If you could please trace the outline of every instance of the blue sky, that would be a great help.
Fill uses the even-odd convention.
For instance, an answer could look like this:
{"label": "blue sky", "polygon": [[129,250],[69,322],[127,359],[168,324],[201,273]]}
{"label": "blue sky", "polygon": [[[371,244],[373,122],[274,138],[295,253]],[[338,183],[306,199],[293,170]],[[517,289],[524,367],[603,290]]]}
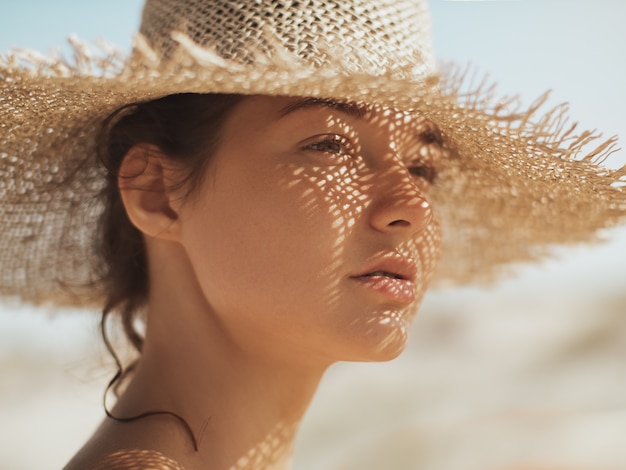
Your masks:
{"label": "blue sky", "polygon": [[[571,115],[585,127],[602,129],[605,135],[622,134],[622,146],[626,148],[626,88],[623,83],[626,72],[626,2],[619,0],[431,0],[435,47],[439,59],[452,60],[460,64],[472,64],[498,82],[503,94],[520,93],[527,103],[548,89],[553,89],[552,103],[570,101]],[[98,2],[81,0],[22,0],[18,2],[5,2],[0,9],[0,51],[4,52],[15,45],[45,52],[52,48],[63,48],[68,34],[73,33],[86,41],[103,38],[126,49],[130,48],[131,38],[139,23],[142,0],[111,0]],[[570,278],[577,275],[585,277],[590,270],[608,272],[612,279],[626,277],[626,229],[616,234],[619,243],[586,250],[577,250],[572,260],[561,264],[552,277]],[[621,151],[612,166],[626,162],[626,151]],[[535,269],[532,276],[542,278],[541,270]]]}

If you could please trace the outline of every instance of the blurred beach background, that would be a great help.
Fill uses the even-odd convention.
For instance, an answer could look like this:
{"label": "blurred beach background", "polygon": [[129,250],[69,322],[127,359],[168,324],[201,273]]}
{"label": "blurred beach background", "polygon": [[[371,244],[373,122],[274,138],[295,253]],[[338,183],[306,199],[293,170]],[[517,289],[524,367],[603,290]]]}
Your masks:
{"label": "blurred beach background", "polygon": [[[398,360],[382,364],[338,364],[330,369],[308,414],[297,444],[295,470],[625,470],[626,462],[626,227],[605,232],[605,244],[558,249],[554,258],[538,265],[518,267],[518,275],[489,288],[470,287],[429,293],[418,315],[407,350]],[[626,3],[621,0],[431,0],[435,46],[439,59],[471,64],[497,82],[503,95],[521,93],[523,102],[530,103],[547,89],[554,89],[550,103],[571,102],[571,115],[585,128],[600,128],[607,137],[618,133],[626,149]],[[98,313],[54,312],[0,303],[0,469],[60,469],[103,419],[102,393],[113,371],[98,334]],[[110,0],[106,2],[23,0],[0,5],[0,53],[17,46],[46,52],[54,48],[67,52],[66,37],[72,33],[89,42],[102,37],[128,51],[140,17],[142,0]],[[621,151],[609,166],[626,163],[626,150]]]}

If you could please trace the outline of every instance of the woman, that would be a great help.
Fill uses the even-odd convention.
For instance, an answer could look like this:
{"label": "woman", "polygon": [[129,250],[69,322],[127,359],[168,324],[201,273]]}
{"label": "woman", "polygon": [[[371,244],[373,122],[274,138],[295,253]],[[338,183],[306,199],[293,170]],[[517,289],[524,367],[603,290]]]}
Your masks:
{"label": "woman", "polygon": [[[126,423],[107,420],[73,468],[91,467],[94,445],[100,458],[122,448],[162,450],[185,468],[229,468],[236,464],[245,468],[286,467],[295,431],[325,369],[336,360],[387,360],[401,352],[415,305],[432,273],[438,247],[438,233],[425,194],[440,146],[430,126],[409,115],[386,117],[388,110],[364,109],[331,101],[259,96],[250,97],[174,95],[143,106],[155,108],[165,102],[166,117],[153,109],[145,113],[162,126],[154,142],[146,135],[137,110],[122,134],[126,140],[133,129],[142,129],[136,143],[116,144],[123,159],[118,173],[121,197],[130,221],[143,233],[149,267],[146,313],[149,320],[141,356],[131,381],[111,414],[124,419],[152,410],[168,410],[183,418],[193,432],[191,436],[173,420],[153,417]],[[106,223],[109,259],[122,255],[125,267],[112,266],[113,285],[127,272],[118,290],[127,296],[130,284],[144,273],[132,268],[141,262],[121,252],[124,240],[108,232],[107,222],[114,226],[113,233],[127,233],[120,228],[121,215],[113,212]],[[166,148],[169,142],[201,144],[191,152],[203,155],[197,190],[179,189],[180,167],[170,156],[178,151]],[[208,108],[212,117],[193,124]],[[197,141],[188,132],[193,129],[204,132]],[[173,135],[180,127],[187,135]]]}
{"label": "woman", "polygon": [[[58,258],[37,263],[38,285],[25,287],[11,277],[2,291],[35,301],[56,296],[59,302],[86,302],[104,296],[106,313],[121,313],[127,335],[143,351],[107,421],[67,468],[109,467],[156,459],[187,468],[284,468],[289,460],[294,432],[326,366],[338,360],[385,360],[401,352],[413,312],[434,271],[440,248],[439,219],[450,232],[439,277],[460,281],[489,275],[499,264],[533,255],[544,243],[585,239],[597,229],[624,219],[624,193],[611,185],[621,173],[608,174],[591,162],[573,160],[588,138],[574,139],[566,128],[548,132],[549,123],[530,124],[533,112],[508,114],[472,99],[460,106],[450,85],[440,87],[425,36],[423,5],[395,5],[397,11],[372,3],[367,15],[356,16],[356,6],[325,5],[323,13],[293,5],[255,7],[251,2],[246,13],[187,5],[147,2],[142,28],[148,44],[140,43],[120,77],[93,79],[96,96],[81,86],[77,72],[47,70],[53,86],[40,94],[40,101],[58,104],[65,96],[53,90],[81,88],[70,101],[70,124],[57,119],[47,142],[30,148],[28,119],[12,115],[17,124],[2,141],[7,148],[20,147],[21,154],[69,156],[52,162],[62,167],[51,189],[67,191],[47,205],[72,212],[55,227],[62,233],[68,221],[101,219],[95,264],[79,264],[76,252],[92,237],[90,225],[73,225],[75,233],[48,236],[63,243]],[[32,77],[8,64],[5,95],[32,88]],[[12,240],[41,243],[32,224],[51,227],[60,215],[24,222]],[[21,266],[32,283],[32,259],[39,252],[22,250],[22,257],[12,251],[2,266]],[[98,152],[108,172],[104,189],[103,177],[83,155]],[[561,199],[567,194],[570,212],[540,205],[541,198]],[[137,336],[133,319],[144,311],[148,320],[145,340]],[[104,210],[83,200],[99,190]],[[309,28],[302,32],[302,18],[324,18]],[[232,93],[236,96],[179,95],[183,92]],[[25,200],[12,199],[10,208],[25,208]],[[25,172],[17,188],[29,188]],[[56,271],[41,277],[42,264]],[[225,29],[226,20],[245,22]],[[477,208],[494,215],[488,222]],[[611,142],[594,152],[601,157]],[[125,102],[148,103],[122,108]],[[2,108],[7,114],[17,100]],[[519,222],[521,213],[533,221]],[[558,224],[550,223],[556,209]]]}

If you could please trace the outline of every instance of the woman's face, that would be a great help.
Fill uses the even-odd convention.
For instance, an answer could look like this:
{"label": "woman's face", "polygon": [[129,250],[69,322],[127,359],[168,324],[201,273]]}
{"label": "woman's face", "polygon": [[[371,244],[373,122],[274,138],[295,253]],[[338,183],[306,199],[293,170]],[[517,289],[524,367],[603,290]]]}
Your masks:
{"label": "woman's face", "polygon": [[226,121],[217,153],[212,157],[204,183],[180,211],[180,242],[186,251],[204,297],[230,339],[245,350],[262,355],[275,355],[287,360],[329,363],[338,360],[382,360],[394,357],[404,348],[408,329],[435,266],[440,246],[439,228],[425,197],[441,150],[436,129],[422,118],[384,109],[370,109],[320,100],[257,96],[242,100]]}

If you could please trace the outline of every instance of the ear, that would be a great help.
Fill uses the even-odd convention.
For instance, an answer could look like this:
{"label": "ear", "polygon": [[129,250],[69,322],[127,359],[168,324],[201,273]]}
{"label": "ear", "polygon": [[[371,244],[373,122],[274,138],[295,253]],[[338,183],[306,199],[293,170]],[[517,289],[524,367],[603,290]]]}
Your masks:
{"label": "ear", "polygon": [[171,161],[158,147],[148,144],[137,144],[128,151],[121,164],[118,176],[118,185],[123,203],[129,218],[135,227],[148,237],[173,241],[178,240],[179,226],[178,210],[180,205],[179,200],[170,190],[171,185],[174,181],[174,169]]}

